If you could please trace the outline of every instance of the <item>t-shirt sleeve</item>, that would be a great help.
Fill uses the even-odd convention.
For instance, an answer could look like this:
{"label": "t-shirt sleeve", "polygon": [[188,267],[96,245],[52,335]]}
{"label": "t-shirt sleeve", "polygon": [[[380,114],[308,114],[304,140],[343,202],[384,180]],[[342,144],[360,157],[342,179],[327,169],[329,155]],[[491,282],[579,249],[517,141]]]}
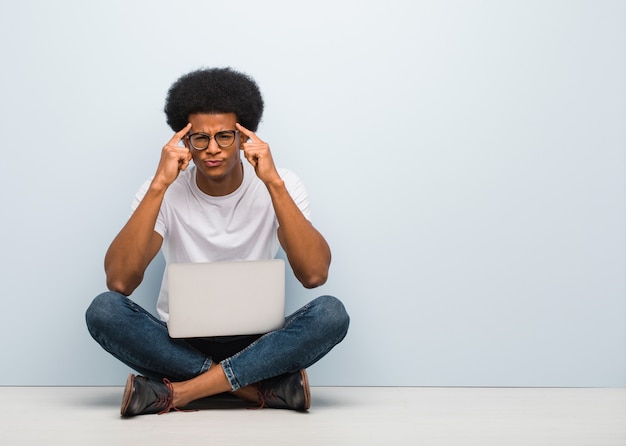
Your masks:
{"label": "t-shirt sleeve", "polygon": [[287,190],[292,198],[307,220],[310,220],[311,212],[309,199],[307,191],[301,179],[293,172],[287,169],[283,169],[279,169],[279,174],[285,183]]}
{"label": "t-shirt sleeve", "polygon": [[[137,208],[148,190],[152,181],[153,177],[151,177],[144,182],[140,187],[136,193],[132,201],[131,206],[131,211],[134,212]],[[160,209],[157,219],[154,230],[162,236],[166,235],[165,234],[165,226],[162,212]]]}

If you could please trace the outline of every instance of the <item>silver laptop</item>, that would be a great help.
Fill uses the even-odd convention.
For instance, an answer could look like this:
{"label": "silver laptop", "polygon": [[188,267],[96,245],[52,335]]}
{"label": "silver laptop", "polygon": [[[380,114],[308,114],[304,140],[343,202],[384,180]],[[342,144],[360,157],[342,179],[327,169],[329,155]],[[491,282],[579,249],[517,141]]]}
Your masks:
{"label": "silver laptop", "polygon": [[283,327],[285,315],[285,263],[281,258],[271,260],[214,262],[208,263],[181,263],[168,265],[169,313],[168,330],[171,337],[181,338],[261,334]]}

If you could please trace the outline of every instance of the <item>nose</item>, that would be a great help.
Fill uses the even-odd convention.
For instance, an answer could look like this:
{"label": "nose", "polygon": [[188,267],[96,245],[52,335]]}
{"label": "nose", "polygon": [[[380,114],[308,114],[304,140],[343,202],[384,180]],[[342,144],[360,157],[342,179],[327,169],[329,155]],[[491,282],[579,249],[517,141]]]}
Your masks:
{"label": "nose", "polygon": [[221,150],[221,149],[215,140],[215,138],[210,138],[209,143],[206,149],[205,150],[210,154],[216,154],[222,151]]}

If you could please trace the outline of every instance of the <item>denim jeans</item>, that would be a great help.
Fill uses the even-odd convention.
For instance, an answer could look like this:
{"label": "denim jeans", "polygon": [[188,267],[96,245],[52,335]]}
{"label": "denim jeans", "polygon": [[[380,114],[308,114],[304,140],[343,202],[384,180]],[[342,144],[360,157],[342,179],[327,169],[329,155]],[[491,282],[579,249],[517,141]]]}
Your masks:
{"label": "denim jeans", "polygon": [[208,370],[214,362],[220,362],[233,390],[286,373],[296,372],[313,364],[326,354],[345,337],[349,324],[349,317],[342,303],[333,296],[322,296],[312,301],[285,319],[285,324],[283,328],[258,336],[245,336],[185,339],[169,338],[166,323],[158,319],[124,295],[114,292],[105,292],[95,298],[86,312],[86,321],[90,334],[104,349],[139,373],[153,379],[167,378],[173,381],[181,381],[190,379]]}

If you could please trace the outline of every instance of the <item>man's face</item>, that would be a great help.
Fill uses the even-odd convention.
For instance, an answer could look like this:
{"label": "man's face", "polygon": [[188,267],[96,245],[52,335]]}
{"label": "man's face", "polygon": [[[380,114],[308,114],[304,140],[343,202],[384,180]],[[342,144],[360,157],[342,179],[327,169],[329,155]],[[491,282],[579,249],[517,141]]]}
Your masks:
{"label": "man's face", "polygon": [[[190,149],[194,163],[197,167],[196,181],[199,189],[210,195],[220,196],[232,193],[241,184],[243,177],[240,155],[240,147],[239,134],[228,147],[220,147],[214,137],[219,132],[236,130],[237,117],[234,113],[212,114],[199,113],[189,115],[189,121],[192,125],[189,135],[200,133],[211,135],[207,148],[199,150],[190,145],[190,138],[186,137],[183,142]],[[207,140],[201,134],[199,139]]]}

